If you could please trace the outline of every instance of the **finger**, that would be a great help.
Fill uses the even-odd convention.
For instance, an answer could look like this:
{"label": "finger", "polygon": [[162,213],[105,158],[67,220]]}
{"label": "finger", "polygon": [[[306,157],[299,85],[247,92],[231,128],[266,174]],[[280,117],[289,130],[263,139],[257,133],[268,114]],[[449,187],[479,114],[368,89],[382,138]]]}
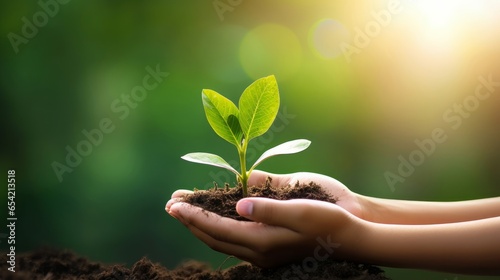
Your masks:
{"label": "finger", "polygon": [[172,195],[171,194],[171,198],[179,198],[189,194],[191,194],[194,192],[192,191],[183,189],[179,189],[179,190],[174,191]]}
{"label": "finger", "polygon": [[[212,249],[225,254],[234,256],[241,260],[246,261],[263,268],[272,267],[285,263],[298,258],[303,253],[289,244],[298,244],[296,243],[291,243],[281,244],[276,242],[272,244],[273,247],[259,249],[259,245],[249,246],[245,246],[227,242],[220,241],[211,237],[210,235],[199,229],[192,224],[189,224],[185,226],[199,239]],[[260,240],[266,238],[266,236],[260,236]]]}
{"label": "finger", "polygon": [[180,220],[184,225],[192,225],[219,241],[240,244],[242,243],[238,241],[241,236],[241,232],[243,232],[244,228],[248,228],[248,222],[243,222],[228,218],[222,217],[211,212],[203,210],[203,209],[184,202],[176,202],[171,205],[169,213]]}
{"label": "finger", "polygon": [[288,200],[284,201],[265,198],[245,198],[238,201],[236,208],[237,212],[242,216],[251,220],[269,225],[287,228],[296,232],[300,233],[311,229],[304,225],[319,223],[318,219],[322,216],[321,214],[330,210],[333,205],[326,202],[313,200],[301,199]]}
{"label": "finger", "polygon": [[182,199],[185,195],[192,194],[193,192],[189,190],[180,189],[175,191],[174,192],[171,196],[171,198],[167,203],[165,207],[166,212],[168,213],[170,212],[170,208],[174,203],[182,201]]}
{"label": "finger", "polygon": [[283,246],[300,240],[300,235],[288,229],[266,225],[261,223],[257,223],[244,221],[238,221],[233,219],[222,217],[186,203],[180,202],[171,205],[169,213],[187,226],[196,228],[214,240],[221,243],[215,243],[206,238],[206,242],[211,242],[209,246],[220,246],[216,248],[222,248],[222,244],[226,243],[245,247],[257,252],[265,252],[270,248]]}
{"label": "finger", "polygon": [[170,214],[170,209],[173,204],[178,202],[182,202],[183,199],[181,198],[174,198],[170,199],[167,203],[165,207],[166,212]]}
{"label": "finger", "polygon": [[217,240],[226,242],[226,241],[234,239],[234,233],[237,228],[242,227],[237,223],[242,223],[233,219],[225,218],[208,211],[203,210],[203,209],[184,202],[175,202],[170,206],[169,213],[180,220],[184,225],[192,225],[209,234],[213,238]]}
{"label": "finger", "polygon": [[246,247],[236,244],[226,242],[218,240],[203,231],[199,229],[191,223],[184,224],[193,234],[195,236],[203,242],[212,249],[225,254],[234,256],[242,260],[248,261],[252,261],[255,257],[255,253],[250,249]]}
{"label": "finger", "polygon": [[267,177],[271,177],[275,175],[267,172],[264,172],[259,170],[255,170],[251,172],[251,173],[247,183],[248,183],[249,186],[257,185],[261,185],[264,184],[267,178]]}
{"label": "finger", "polygon": [[327,192],[331,196],[336,198],[340,200],[347,196],[349,196],[351,192],[347,187],[337,180],[325,175],[306,172],[299,172],[297,173],[290,174],[290,179],[289,184],[294,185],[298,183],[303,184],[308,184],[312,182],[317,185],[323,187],[323,190]]}
{"label": "finger", "polygon": [[261,185],[265,183],[267,178],[269,177],[272,179],[271,184],[274,187],[285,186],[289,183],[290,177],[290,175],[283,174],[275,174],[262,171],[258,170],[254,170],[250,175],[250,176],[248,180],[248,185],[252,186],[255,185]]}

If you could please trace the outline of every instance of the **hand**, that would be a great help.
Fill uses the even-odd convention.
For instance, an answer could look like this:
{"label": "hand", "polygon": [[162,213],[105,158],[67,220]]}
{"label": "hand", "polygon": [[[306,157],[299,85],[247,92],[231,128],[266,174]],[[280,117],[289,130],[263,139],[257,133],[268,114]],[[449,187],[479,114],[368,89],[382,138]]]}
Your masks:
{"label": "hand", "polygon": [[[344,248],[352,248],[356,243],[355,239],[360,229],[360,220],[347,211],[346,208],[356,211],[356,202],[351,192],[339,182],[326,176],[308,173],[297,173],[290,175],[270,175],[273,179],[273,185],[281,186],[299,181],[305,183],[313,181],[323,186],[329,192],[337,197],[342,206],[326,202],[302,199],[280,201],[264,198],[245,198],[239,201],[236,207],[238,213],[255,222],[237,221],[232,219],[221,217],[213,213],[202,213],[200,208],[179,201],[178,197],[188,192],[181,190],[175,192],[166,207],[167,212],[188,227],[194,235],[207,244],[210,248],[245,260],[262,267],[272,267],[310,256],[341,258],[345,259],[349,254]],[[269,174],[262,172],[254,171],[249,181],[250,185],[263,182]]]}
{"label": "hand", "polygon": [[[257,170],[252,172],[247,185],[263,185],[268,177],[272,177],[272,186],[277,187],[289,185],[294,185],[298,182],[305,184],[313,182],[320,186],[333,197],[337,199],[336,205],[341,207],[358,217],[364,219],[365,215],[363,209],[361,198],[355,193],[351,191],[343,184],[337,180],[324,175],[313,173],[302,172],[290,174],[273,174]],[[171,199],[167,204],[166,208],[168,209],[172,203],[173,203],[179,198],[187,194],[192,193],[192,191],[186,190],[177,190],[172,195]]]}
{"label": "hand", "polygon": [[348,189],[344,184],[333,178],[323,175],[314,173],[302,172],[290,174],[284,174],[282,175],[269,173],[256,170],[252,172],[247,185],[260,185],[265,183],[267,177],[271,177],[273,187],[279,187],[289,185],[294,185],[298,182],[302,184],[306,184],[313,182],[320,186],[328,193],[337,200],[336,205],[341,207],[358,217],[363,218],[363,208],[359,199],[359,196]]}

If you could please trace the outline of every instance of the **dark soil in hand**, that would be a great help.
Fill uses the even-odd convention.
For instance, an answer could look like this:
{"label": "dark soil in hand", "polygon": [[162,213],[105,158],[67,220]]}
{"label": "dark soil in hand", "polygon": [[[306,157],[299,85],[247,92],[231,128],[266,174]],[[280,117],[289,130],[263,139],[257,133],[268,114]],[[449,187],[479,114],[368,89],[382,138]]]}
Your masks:
{"label": "dark soil in hand", "polygon": [[[243,196],[243,192],[241,186],[230,188],[228,184],[221,188],[216,185],[207,191],[196,191],[192,194],[185,196],[184,201],[188,203],[202,208],[207,211],[212,212],[224,217],[232,218],[238,220],[248,220],[237,213],[235,209],[237,203]],[[258,186],[248,186],[248,193],[250,197],[264,197],[278,200],[303,199],[309,199],[325,201],[335,203],[337,200],[328,194],[319,186],[312,182],[308,184],[302,184],[298,183],[293,186],[289,185],[285,187],[276,188],[271,185],[272,179],[268,178],[265,184]]]}
{"label": "dark soil in hand", "polygon": [[387,279],[377,267],[347,263],[332,263],[318,268],[314,276],[303,271],[290,270],[290,266],[273,269],[263,269],[247,264],[240,264],[225,270],[214,271],[206,264],[194,261],[183,263],[173,270],[169,270],[161,265],[146,258],[137,261],[131,268],[121,265],[108,265],[92,262],[67,251],[62,251],[46,249],[42,249],[29,253],[21,254],[17,256],[16,272],[7,271],[8,265],[5,251],[0,255],[0,279],[7,280],[54,280],[58,279],[77,280],[85,279],[98,280],[148,280],[152,279],[157,280],[227,280],[231,279],[238,280],[253,280],[264,279],[268,280],[281,279],[309,279],[313,280],[324,279]]}

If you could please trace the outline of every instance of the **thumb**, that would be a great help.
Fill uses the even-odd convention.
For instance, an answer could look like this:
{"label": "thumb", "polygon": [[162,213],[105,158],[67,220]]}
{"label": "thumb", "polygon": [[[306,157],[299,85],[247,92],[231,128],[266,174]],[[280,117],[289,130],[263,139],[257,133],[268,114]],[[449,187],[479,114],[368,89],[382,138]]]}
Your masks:
{"label": "thumb", "polygon": [[271,225],[289,228],[293,230],[299,231],[303,226],[304,221],[314,219],[318,210],[323,211],[317,207],[329,207],[330,203],[305,199],[283,200],[277,200],[266,198],[255,197],[253,198],[245,198],[238,201],[236,208],[237,212],[242,216],[253,221]]}

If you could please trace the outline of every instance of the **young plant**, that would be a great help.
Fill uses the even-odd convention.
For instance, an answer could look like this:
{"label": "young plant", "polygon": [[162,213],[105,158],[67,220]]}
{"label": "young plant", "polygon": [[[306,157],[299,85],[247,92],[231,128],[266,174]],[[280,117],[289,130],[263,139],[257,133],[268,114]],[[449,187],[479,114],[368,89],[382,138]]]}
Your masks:
{"label": "young plant", "polygon": [[279,93],[277,83],[273,75],[259,79],[246,88],[239,99],[239,109],[235,104],[225,97],[215,91],[208,89],[202,90],[202,99],[205,112],[208,122],[216,133],[223,139],[236,146],[240,161],[240,172],[239,172],[218,155],[207,153],[190,153],[183,156],[182,159],[192,162],[216,166],[224,168],[236,174],[237,180],[241,184],[244,196],[248,196],[247,187],[247,182],[250,175],[256,166],[268,158],[275,155],[296,153],[304,150],[310,145],[310,141],[302,139],[287,142],[270,149],[263,153],[251,167],[247,171],[246,158],[246,152],[250,141],[255,138],[264,134],[271,126],[278,112],[279,106]]}

